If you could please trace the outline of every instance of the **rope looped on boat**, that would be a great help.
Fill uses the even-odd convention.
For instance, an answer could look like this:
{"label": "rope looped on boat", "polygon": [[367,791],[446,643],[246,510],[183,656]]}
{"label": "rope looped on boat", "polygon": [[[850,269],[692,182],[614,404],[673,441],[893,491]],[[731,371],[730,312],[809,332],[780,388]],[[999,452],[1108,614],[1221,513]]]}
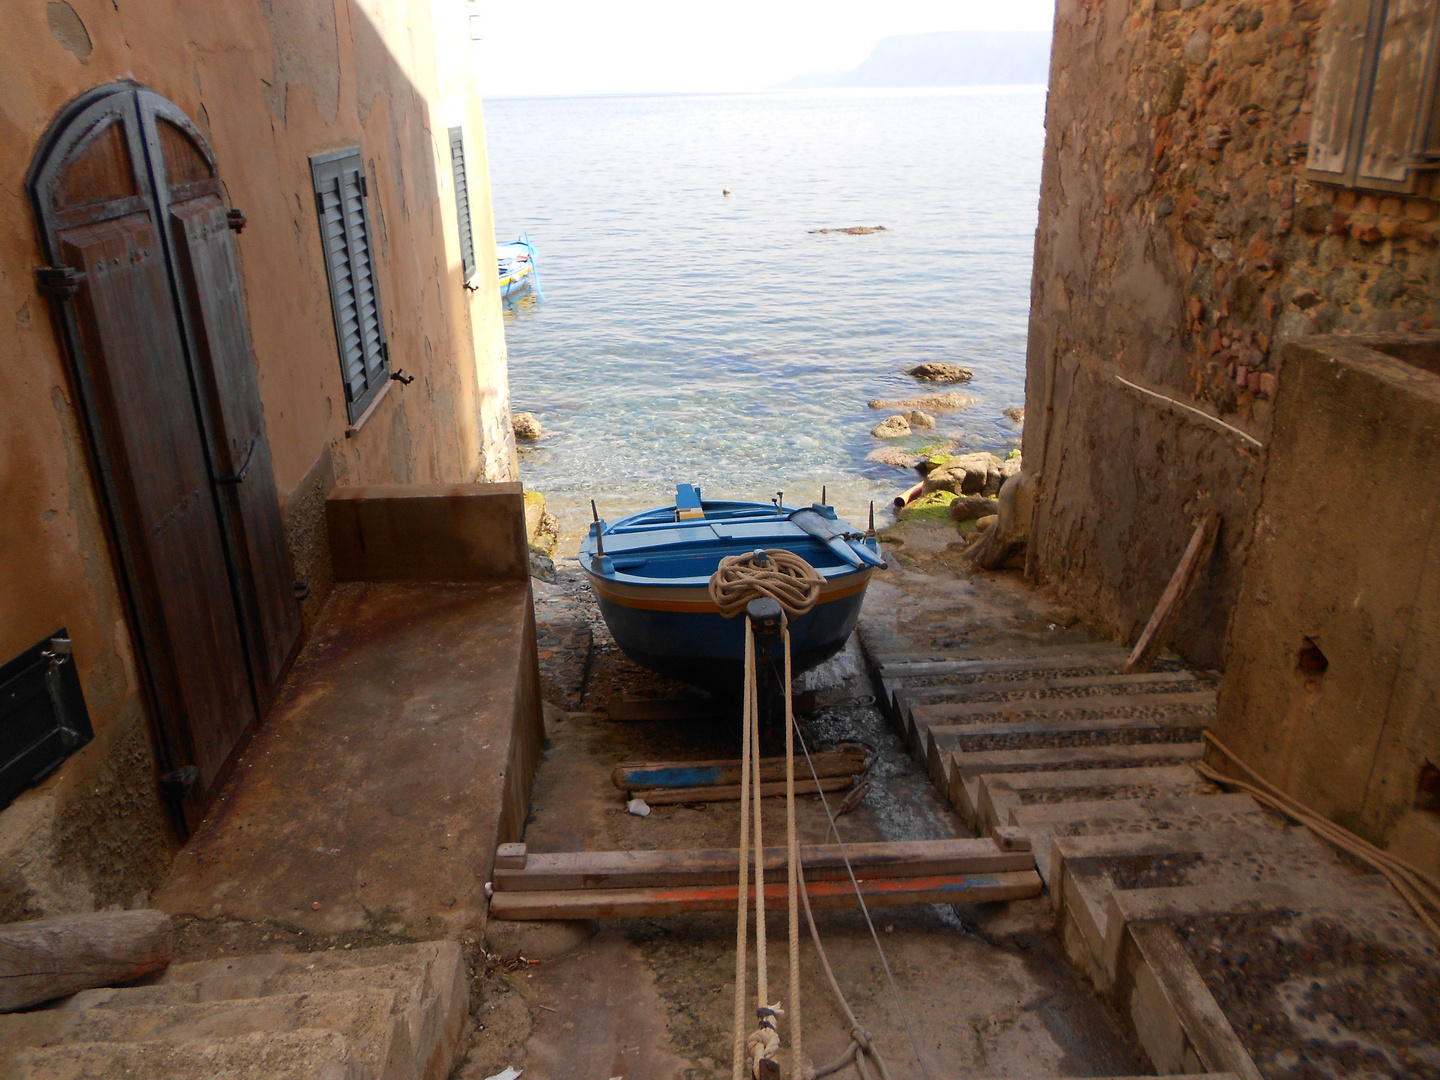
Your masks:
{"label": "rope looped on boat", "polygon": [[815,568],[799,555],[783,549],[772,549],[724,557],[709,581],[709,592],[724,617],[730,618],[744,611],[749,601],[763,596],[773,599],[781,605],[788,620],[793,620],[811,609],[817,601],[824,579]]}

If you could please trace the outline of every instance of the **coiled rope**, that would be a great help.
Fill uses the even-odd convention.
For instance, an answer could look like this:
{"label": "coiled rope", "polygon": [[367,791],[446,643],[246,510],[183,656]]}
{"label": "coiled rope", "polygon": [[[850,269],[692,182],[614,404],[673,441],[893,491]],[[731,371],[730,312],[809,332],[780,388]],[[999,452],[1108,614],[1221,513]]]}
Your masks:
{"label": "coiled rope", "polygon": [[[817,570],[802,557],[784,549],[768,549],[723,558],[709,581],[709,593],[726,619],[742,613],[749,602],[759,597],[769,597],[780,604],[787,619],[795,619],[812,608],[817,601],[824,580]],[[753,657],[747,657],[747,671]]]}

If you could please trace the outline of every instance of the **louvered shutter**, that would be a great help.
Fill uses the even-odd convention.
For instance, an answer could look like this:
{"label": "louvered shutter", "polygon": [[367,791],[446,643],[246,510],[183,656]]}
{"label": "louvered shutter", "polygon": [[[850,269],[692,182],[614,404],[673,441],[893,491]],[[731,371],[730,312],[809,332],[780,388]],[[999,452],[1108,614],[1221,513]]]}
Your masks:
{"label": "louvered shutter", "polygon": [[[1420,106],[1426,90],[1427,74],[1433,65],[1438,0],[1388,0],[1378,47],[1375,82],[1358,163],[1359,182],[1378,181],[1400,184],[1408,180],[1415,150],[1424,148],[1417,145],[1417,119],[1423,115]],[[1430,133],[1425,123],[1418,134],[1423,138]]]}
{"label": "louvered shutter", "polygon": [[474,276],[476,268],[462,127],[449,128],[449,134],[460,246],[464,281],[468,282]]}
{"label": "louvered shutter", "polygon": [[1371,18],[1372,0],[1332,0],[1325,14],[1319,49],[1318,80],[1314,100],[1306,166],[1315,178],[1342,181],[1350,169],[1357,120],[1363,122],[1363,101],[1362,86],[1368,65],[1367,47]]}
{"label": "louvered shutter", "polygon": [[388,360],[374,267],[372,233],[368,218],[366,177],[359,151],[355,149],[311,157],[315,193],[349,418],[353,422],[358,419],[389,378]]}

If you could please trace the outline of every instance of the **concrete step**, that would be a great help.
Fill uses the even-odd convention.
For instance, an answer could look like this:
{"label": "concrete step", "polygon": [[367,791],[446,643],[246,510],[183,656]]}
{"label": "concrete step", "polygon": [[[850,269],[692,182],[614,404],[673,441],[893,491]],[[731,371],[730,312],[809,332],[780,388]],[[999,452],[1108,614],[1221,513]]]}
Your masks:
{"label": "concrete step", "polygon": [[1202,742],[1170,742],[991,751],[961,753],[953,752],[942,755],[944,788],[951,803],[967,822],[975,822],[977,814],[980,777],[984,775],[1067,770],[1111,769],[1173,765],[1200,760],[1205,752]]}
{"label": "concrete step", "polygon": [[378,1076],[341,1034],[332,1031],[300,1031],[248,1034],[236,1037],[174,1042],[98,1043],[68,1043],[54,1046],[0,1050],[0,1078],[19,1080],[188,1080],[211,1078],[230,1080],[378,1080]]}
{"label": "concrete step", "polygon": [[1155,797],[1212,794],[1220,789],[1188,765],[1111,769],[1102,768],[1023,773],[997,773],[980,776],[974,828],[983,836],[995,825],[1015,824],[1014,811],[1025,806],[1045,807],[1067,802],[1106,799],[1121,801]]}
{"label": "concrete step", "polygon": [[872,665],[882,668],[920,664],[941,663],[1002,663],[1014,661],[1040,661],[1077,656],[1124,660],[1128,658],[1128,650],[1122,646],[1108,642],[1091,641],[1051,645],[1028,643],[1015,643],[957,649],[895,651],[891,650],[879,651],[869,654]]}
{"label": "concrete step", "polygon": [[[455,941],[444,941],[335,952],[260,954],[172,965],[158,980],[146,985],[92,990],[76,994],[57,1009],[0,1018],[0,1046],[87,1046],[80,1063],[98,1061],[102,1044],[161,1043],[185,1044],[193,1040],[240,1039],[256,1032],[295,1033],[326,1031],[342,1037],[346,1053],[336,1060],[359,1075],[386,1080],[441,1080],[449,1074],[466,1029],[469,1002],[468,981],[463,955]],[[159,1052],[115,1049],[117,1071],[133,1059],[141,1067]],[[51,1075],[20,1070],[16,1077]],[[80,1072],[72,1075],[123,1075]]]}
{"label": "concrete step", "polygon": [[1157,693],[1110,693],[1082,696],[1044,696],[984,701],[966,701],[925,704],[912,704],[916,724],[957,724],[1004,719],[1023,719],[1060,714],[1077,716],[1120,716],[1137,714],[1142,711],[1191,711],[1213,715],[1216,697],[1213,689]]}
{"label": "concrete step", "polygon": [[1183,691],[1202,691],[1210,687],[1209,683],[1187,671],[1179,670],[1130,675],[1110,674],[1064,677],[1027,678],[1009,680],[986,680],[963,683],[941,682],[904,686],[907,696],[916,704],[934,704],[944,702],[1010,701],[1035,699],[1082,698],[1115,694],[1139,695]]}

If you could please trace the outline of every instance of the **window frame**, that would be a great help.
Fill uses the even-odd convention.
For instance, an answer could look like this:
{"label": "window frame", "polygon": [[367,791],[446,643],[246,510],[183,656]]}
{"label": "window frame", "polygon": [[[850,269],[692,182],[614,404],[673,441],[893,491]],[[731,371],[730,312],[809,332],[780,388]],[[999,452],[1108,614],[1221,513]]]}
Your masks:
{"label": "window frame", "polygon": [[[370,214],[367,170],[360,148],[356,146],[312,155],[310,161],[323,263],[330,292],[333,325],[349,424],[353,426],[363,417],[390,381],[391,372],[378,275],[378,262]],[[338,186],[345,237],[345,256],[359,336],[361,374],[364,381],[364,389],[355,395],[347,368],[341,283],[326,221],[325,194]],[[361,300],[353,284],[356,279],[356,240],[363,240],[374,307],[375,341],[373,345],[368,341],[361,315]],[[353,159],[359,181],[359,221],[352,223],[346,220],[343,186],[347,163]]]}

